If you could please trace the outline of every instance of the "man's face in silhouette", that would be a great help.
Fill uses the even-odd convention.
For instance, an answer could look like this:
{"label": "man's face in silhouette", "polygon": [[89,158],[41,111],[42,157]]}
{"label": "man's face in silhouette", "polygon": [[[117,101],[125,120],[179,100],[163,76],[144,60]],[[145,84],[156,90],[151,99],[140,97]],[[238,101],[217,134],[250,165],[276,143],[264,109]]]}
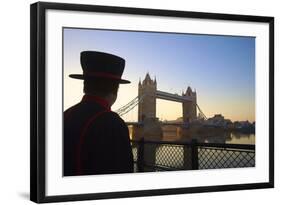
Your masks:
{"label": "man's face in silhouette", "polygon": [[112,93],[108,95],[107,99],[110,106],[112,106],[115,102],[117,98],[117,92],[116,94]]}
{"label": "man's face in silhouette", "polygon": [[95,79],[93,80],[84,80],[84,93],[95,95],[96,95],[105,99],[109,104],[111,106],[114,104],[117,98],[117,95],[119,87],[119,83],[111,80],[101,79]]}

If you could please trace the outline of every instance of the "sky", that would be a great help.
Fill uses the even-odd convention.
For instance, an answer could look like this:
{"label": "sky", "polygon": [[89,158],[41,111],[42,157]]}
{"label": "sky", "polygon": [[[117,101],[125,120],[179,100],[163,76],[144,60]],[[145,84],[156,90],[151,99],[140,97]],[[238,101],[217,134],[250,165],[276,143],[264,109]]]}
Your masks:
{"label": "sky", "polygon": [[[126,60],[126,65],[122,78],[130,80],[131,84],[120,85],[117,101],[116,101],[111,110],[116,110],[126,104],[138,95],[138,83],[140,79],[143,80],[147,72],[154,79],[156,76],[157,84],[157,90],[173,93],[181,94],[189,86],[197,92],[197,103],[207,117],[211,117],[216,114],[222,114],[224,117],[233,121],[239,120],[240,121],[248,120],[252,122],[255,121],[255,37],[209,35],[149,32],[123,31],[89,29],[63,28],[63,42],[64,98],[64,110],[79,102],[83,95],[83,81],[74,79],[68,77],[69,74],[78,73],[82,73],[82,69],[80,63],[80,52],[86,50],[100,51],[113,54],[121,57]],[[157,99],[156,111],[156,116],[163,120],[173,120],[182,116],[182,106],[180,103]],[[125,121],[137,121],[137,107],[124,116],[122,116]]]}

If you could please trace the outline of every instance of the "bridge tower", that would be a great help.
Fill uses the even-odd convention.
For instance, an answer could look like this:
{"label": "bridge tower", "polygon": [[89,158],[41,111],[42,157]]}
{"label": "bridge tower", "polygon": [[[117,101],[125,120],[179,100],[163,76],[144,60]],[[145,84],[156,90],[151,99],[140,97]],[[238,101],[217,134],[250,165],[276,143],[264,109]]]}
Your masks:
{"label": "bridge tower", "polygon": [[144,80],[143,79],[142,83],[140,79],[138,86],[138,96],[140,99],[143,95],[143,99],[140,102],[138,108],[138,122],[143,122],[145,118],[156,118],[156,96],[157,84],[156,79],[152,80],[149,74],[150,73],[147,73]]}
{"label": "bridge tower", "polygon": [[197,111],[196,107],[197,103],[197,96],[196,91],[192,91],[192,90],[188,85],[188,87],[185,93],[182,93],[182,96],[187,96],[191,97],[192,100],[190,101],[186,101],[182,103],[183,111],[183,121],[185,122],[189,122],[195,120],[197,117]]}

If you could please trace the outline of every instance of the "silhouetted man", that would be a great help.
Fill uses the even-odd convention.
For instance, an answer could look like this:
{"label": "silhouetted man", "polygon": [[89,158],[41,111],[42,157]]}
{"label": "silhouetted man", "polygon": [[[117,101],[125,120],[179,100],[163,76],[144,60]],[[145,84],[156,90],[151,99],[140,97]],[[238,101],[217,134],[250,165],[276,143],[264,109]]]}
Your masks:
{"label": "silhouetted man", "polygon": [[114,103],[117,97],[118,88],[120,83],[130,83],[130,81],[121,79],[122,74],[125,66],[125,60],[117,56],[105,53],[92,51],[82,51],[80,57],[81,65],[83,70],[83,74],[74,74],[68,75],[72,78],[84,80],[84,95],[81,101],[64,112],[64,176],[82,175],[124,173],[133,172],[133,160],[131,147],[129,137],[128,129],[125,123],[117,113],[111,111],[111,107]]}

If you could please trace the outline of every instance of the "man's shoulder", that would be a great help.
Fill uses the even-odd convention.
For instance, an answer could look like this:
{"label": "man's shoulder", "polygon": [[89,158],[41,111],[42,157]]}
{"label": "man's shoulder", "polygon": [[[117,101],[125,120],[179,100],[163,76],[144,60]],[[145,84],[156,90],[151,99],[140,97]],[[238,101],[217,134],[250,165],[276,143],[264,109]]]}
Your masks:
{"label": "man's shoulder", "polygon": [[64,115],[66,115],[70,113],[74,113],[72,112],[80,109],[82,108],[82,106],[80,102],[76,104],[71,106],[72,107],[67,108],[64,112]]}
{"label": "man's shoulder", "polygon": [[96,103],[86,103],[80,102],[72,106],[66,110],[64,112],[64,117],[68,117],[71,116],[71,118],[77,119],[84,118],[86,119],[91,117],[99,112],[103,110],[103,108]]}
{"label": "man's shoulder", "polygon": [[115,112],[111,111],[107,111],[109,112],[106,112],[101,116],[101,120],[104,121],[108,121],[112,123],[114,123],[122,125],[126,125],[126,124],[122,118]]}
{"label": "man's shoulder", "polygon": [[105,111],[100,115],[93,121],[92,121],[90,126],[92,131],[90,132],[94,132],[98,131],[100,133],[106,133],[110,135],[112,134],[123,133],[127,133],[128,131],[127,125],[126,124],[122,118],[116,113],[111,111]]}

